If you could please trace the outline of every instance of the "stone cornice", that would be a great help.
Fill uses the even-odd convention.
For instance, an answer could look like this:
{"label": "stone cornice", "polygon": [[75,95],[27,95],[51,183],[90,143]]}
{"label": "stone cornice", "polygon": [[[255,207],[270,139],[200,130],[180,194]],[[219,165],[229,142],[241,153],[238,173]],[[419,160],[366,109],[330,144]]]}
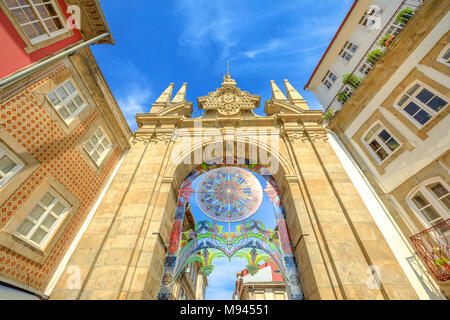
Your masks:
{"label": "stone cornice", "polygon": [[[78,5],[81,9],[81,28],[80,32],[85,40],[88,40],[105,33],[110,32],[110,29],[108,25],[99,1],[100,0],[64,0],[68,6],[73,5]],[[110,35],[99,42],[99,43],[106,44],[115,44],[114,39]]]}

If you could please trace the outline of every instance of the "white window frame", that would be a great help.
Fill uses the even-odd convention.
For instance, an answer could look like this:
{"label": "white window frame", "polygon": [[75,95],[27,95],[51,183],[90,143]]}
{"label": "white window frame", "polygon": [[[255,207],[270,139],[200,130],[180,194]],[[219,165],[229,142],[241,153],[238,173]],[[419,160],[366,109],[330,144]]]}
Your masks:
{"label": "white window frame", "polygon": [[[25,218],[19,225],[13,233],[14,236],[22,240],[33,247],[38,249],[44,251],[52,238],[61,225],[68,213],[73,207],[57,192],[53,189],[49,188],[41,197],[37,203],[33,207],[29,214]],[[39,228],[43,229],[47,234],[43,239],[41,243],[39,244],[30,239],[36,232]],[[29,231],[27,235],[20,234],[18,230],[22,225],[25,221],[25,219],[35,225]],[[46,210],[37,221],[30,214],[38,205]],[[42,225],[44,221],[48,216],[52,216],[56,220],[53,225],[50,229]],[[52,210],[58,202],[62,204],[64,208],[62,212],[59,216],[52,212]],[[49,205],[45,205],[42,200],[47,193],[49,193],[55,198]]]}
{"label": "white window frame", "polygon": [[2,178],[0,174],[0,188],[2,188],[9,182],[25,167],[25,163],[22,161],[12,152],[9,149],[4,143],[0,142],[0,159],[4,156],[6,156],[16,163],[16,165],[13,170],[12,170]]}
{"label": "white window frame", "polygon": [[336,74],[329,70],[328,70],[325,76],[322,80],[322,82],[327,88],[329,90],[331,89],[337,79],[337,78]]}
{"label": "white window frame", "polygon": [[[342,49],[339,54],[339,55],[342,59],[346,61],[346,63],[350,62],[354,55],[357,51],[359,49],[359,45],[349,41],[347,41]],[[349,57],[348,59],[346,58]],[[354,47],[354,51],[353,49]]]}
{"label": "white window frame", "polygon": [[[74,80],[70,78],[59,85],[53,90],[46,95],[46,98],[55,109],[66,124],[69,125],[87,105],[86,100],[81,93]],[[58,91],[62,87],[68,94],[67,98],[62,99],[58,93]],[[72,103],[78,108],[73,112],[71,112],[67,105],[70,103]],[[61,113],[61,109],[65,109],[70,115],[65,119]],[[67,89],[65,85],[70,84],[74,88],[74,92],[70,93]],[[59,98],[59,102],[55,104],[55,103],[50,96],[55,94],[58,100]],[[82,102],[79,106],[75,100],[77,96],[79,97]]]}
{"label": "white window frame", "polygon": [[[30,42],[34,45],[43,41],[51,39],[64,33],[68,31],[66,20],[61,13],[59,6],[54,0],[48,0],[53,7],[56,13],[56,16],[50,18],[51,19],[57,17],[62,25],[63,28],[53,32],[50,31],[44,22],[44,20],[50,19],[48,18],[42,18],[39,12],[36,7],[39,4],[34,4],[32,0],[24,0],[28,3],[25,5],[20,5],[16,7],[9,7],[6,2],[6,0],[2,0],[8,9],[15,20],[17,24]],[[17,20],[12,12],[13,9],[19,9],[30,6],[36,19],[38,19],[33,22],[38,22],[46,33],[35,38],[30,39],[25,31],[22,26],[24,25],[31,24],[30,22],[21,24]]]}
{"label": "white window frame", "polygon": [[[381,121],[378,121],[373,124],[370,127],[362,136],[361,141],[376,161],[380,165],[390,158],[393,154],[401,148],[402,144],[390,131]],[[391,136],[391,139],[394,139],[398,144],[395,150],[391,150],[387,145],[378,135],[384,130]],[[378,155],[374,152],[370,145],[373,140],[376,140],[381,147],[388,155],[385,159],[380,159]],[[382,126],[369,138],[369,141],[366,141],[365,138],[372,129],[378,125]]]}
{"label": "white window frame", "polygon": [[444,55],[448,52],[450,52],[450,44],[448,44],[440,53],[437,60],[442,63],[448,66],[450,66],[450,58],[446,59],[444,59]]}
{"label": "white window frame", "polygon": [[393,36],[396,36],[402,31],[405,26],[405,24],[394,21],[389,27],[384,35],[389,34]]}
{"label": "white window frame", "polygon": [[[90,157],[94,163],[98,166],[100,166],[109,153],[112,148],[112,143],[110,137],[106,134],[106,130],[101,126],[100,125],[83,145],[83,147]],[[105,149],[102,153],[97,161],[95,160],[93,156],[94,152],[97,152],[100,145],[102,145]],[[98,142],[94,144],[91,139],[95,136],[98,140]],[[88,150],[90,149],[85,146],[89,144],[93,145],[93,149],[90,151]],[[102,133],[103,135],[100,139],[98,133],[99,129]],[[103,144],[104,140],[108,141],[108,145]]]}
{"label": "white window frame", "polygon": [[[427,125],[430,121],[448,107],[449,103],[447,97],[439,92],[419,81],[416,81],[410,85],[405,91],[401,93],[396,101],[394,106],[418,128],[422,128]],[[436,96],[447,101],[447,105],[446,105],[437,112],[433,109],[415,97],[424,89],[428,90]],[[415,103],[418,107],[426,112],[431,116],[430,120],[423,124],[419,123],[416,119],[404,110],[411,102]],[[407,94],[416,84],[421,86],[411,94]],[[407,97],[408,95],[408,99],[404,101],[402,105],[399,104],[406,94]],[[416,114],[420,112],[419,110]]]}
{"label": "white window frame", "polygon": [[406,202],[423,223],[425,227],[430,228],[434,225],[433,221],[437,221],[439,223],[438,219],[431,221],[427,218],[417,206],[412,199],[419,192],[421,193],[441,217],[442,221],[444,221],[450,218],[450,212],[448,212],[444,205],[428,190],[427,186],[438,182],[444,186],[449,192],[450,190],[448,185],[441,177],[436,177],[425,181],[415,188],[407,195]]}

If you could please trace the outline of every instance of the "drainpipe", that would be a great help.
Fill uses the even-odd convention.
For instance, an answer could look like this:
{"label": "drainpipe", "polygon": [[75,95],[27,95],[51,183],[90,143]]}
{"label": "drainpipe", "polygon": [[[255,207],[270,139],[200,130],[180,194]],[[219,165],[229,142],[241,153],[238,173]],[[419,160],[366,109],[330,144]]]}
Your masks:
{"label": "drainpipe", "polygon": [[[345,153],[353,164],[369,188],[386,215],[391,222],[395,229],[398,234],[406,246],[412,254],[417,258],[418,264],[422,270],[428,277],[429,282],[434,288],[439,295],[443,298],[441,291],[439,287],[433,279],[429,277],[429,273],[427,269],[423,266],[422,262],[415,251],[410,244],[399,228],[397,224],[392,217],[385,205],[376,192],[358,164],[351,153],[347,149],[343,143],[338,135],[334,132],[328,129],[326,129],[329,134],[332,135],[335,140]],[[387,194],[390,200],[392,201],[391,195]],[[396,207],[395,203],[392,204]]]}
{"label": "drainpipe", "polygon": [[0,81],[0,90],[7,86],[32,73],[62,58],[72,54],[78,51],[83,48],[95,43],[111,35],[112,34],[108,32],[87,41],[85,41],[69,49],[65,49],[64,51],[57,54],[56,55],[39,62],[36,64],[26,68],[11,75],[6,77]]}

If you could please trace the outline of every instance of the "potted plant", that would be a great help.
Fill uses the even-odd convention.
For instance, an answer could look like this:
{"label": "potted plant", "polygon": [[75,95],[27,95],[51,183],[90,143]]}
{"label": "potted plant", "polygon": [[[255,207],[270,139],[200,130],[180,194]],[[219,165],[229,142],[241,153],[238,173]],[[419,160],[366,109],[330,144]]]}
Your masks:
{"label": "potted plant", "polygon": [[[344,91],[337,93],[337,97],[338,101],[339,101],[343,104],[344,104],[348,101],[349,97],[348,93]],[[334,117],[334,115],[331,116]]]}
{"label": "potted plant", "polygon": [[384,53],[379,49],[375,49],[369,53],[367,58],[367,62],[372,64],[376,64],[382,55]]}
{"label": "potted plant", "polygon": [[395,37],[396,36],[390,35],[392,34],[386,33],[378,43],[380,46],[385,47],[389,47],[390,44]]}
{"label": "potted plant", "polygon": [[404,9],[400,11],[401,12],[397,15],[396,20],[398,23],[405,24],[408,22],[413,15],[414,14],[414,10],[408,7]]}
{"label": "potted plant", "polygon": [[[333,119],[335,115],[334,111],[330,110],[328,110],[324,115],[325,120],[329,122]],[[340,102],[339,97],[339,93],[338,95],[338,99]]]}
{"label": "potted plant", "polygon": [[354,88],[355,89],[358,87],[361,81],[361,78],[358,77],[353,74],[347,74],[343,76],[343,83],[348,85]]}

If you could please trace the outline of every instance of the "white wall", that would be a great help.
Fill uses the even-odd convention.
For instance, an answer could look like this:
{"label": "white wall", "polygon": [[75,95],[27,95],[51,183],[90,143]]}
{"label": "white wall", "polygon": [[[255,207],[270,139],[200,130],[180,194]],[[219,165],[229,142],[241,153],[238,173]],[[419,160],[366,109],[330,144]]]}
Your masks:
{"label": "white wall", "polygon": [[[418,64],[425,56],[446,33],[450,28],[450,13],[448,13],[416,49],[395,72],[391,78],[381,89],[367,105],[364,109],[355,119],[344,133],[346,137],[364,161],[380,184],[384,191],[388,193],[396,188],[409,178],[428,165],[449,149],[450,145],[450,117],[445,118],[437,125],[428,132],[428,138],[424,141],[417,137],[415,133],[409,130],[398,118],[388,111],[380,106],[392,92],[415,67],[416,67],[428,77],[450,88],[450,78],[433,69]],[[407,151],[402,154],[386,168],[384,174],[381,176],[360,147],[351,138],[375,111],[379,109],[386,119],[392,123],[402,134],[409,141],[416,147],[412,152]]]}

